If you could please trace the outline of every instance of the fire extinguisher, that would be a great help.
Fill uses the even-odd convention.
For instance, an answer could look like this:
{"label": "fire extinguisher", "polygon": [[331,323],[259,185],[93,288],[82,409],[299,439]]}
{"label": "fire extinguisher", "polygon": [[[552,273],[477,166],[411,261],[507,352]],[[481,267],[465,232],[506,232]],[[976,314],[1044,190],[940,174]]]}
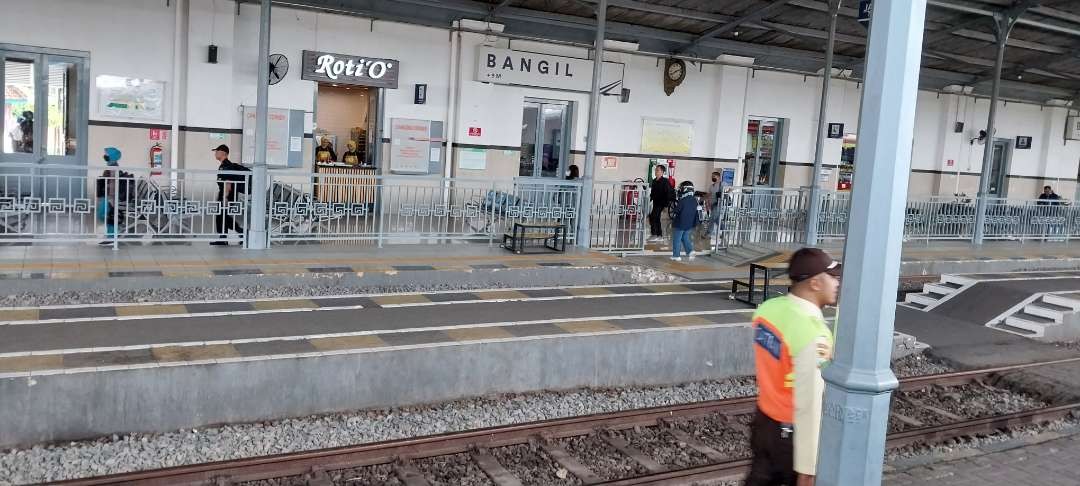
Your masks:
{"label": "fire extinguisher", "polygon": [[152,147],[149,150],[149,165],[151,169],[151,175],[160,175],[164,160],[164,147],[159,143],[154,143]]}

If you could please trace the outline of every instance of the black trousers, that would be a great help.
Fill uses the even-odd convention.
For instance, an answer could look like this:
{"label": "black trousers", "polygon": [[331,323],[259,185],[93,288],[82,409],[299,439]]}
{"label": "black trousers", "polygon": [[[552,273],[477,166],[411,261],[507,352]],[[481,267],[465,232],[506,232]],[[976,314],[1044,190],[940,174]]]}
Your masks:
{"label": "black trousers", "polygon": [[649,217],[650,229],[650,236],[662,236],[662,227],[661,218],[665,205],[661,204],[653,204]]}
{"label": "black trousers", "polygon": [[751,424],[751,448],[753,456],[751,470],[746,479],[745,486],[795,486],[797,477],[794,468],[793,433],[790,425],[781,424],[758,410]]}
{"label": "black trousers", "polygon": [[234,230],[243,235],[244,231],[243,225],[234,216],[227,214],[227,206],[229,202],[223,195],[219,194],[218,199],[222,204],[222,212],[215,219],[215,231],[220,234],[223,238],[227,236],[230,230]]}

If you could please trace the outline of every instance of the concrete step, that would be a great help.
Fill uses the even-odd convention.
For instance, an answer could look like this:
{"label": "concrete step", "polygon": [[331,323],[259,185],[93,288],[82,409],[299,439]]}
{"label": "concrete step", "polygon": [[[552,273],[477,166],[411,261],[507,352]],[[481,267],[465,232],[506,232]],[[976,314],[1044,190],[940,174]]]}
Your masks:
{"label": "concrete step", "polygon": [[1025,337],[1030,338],[1039,338],[1043,337],[1043,333],[1041,329],[1038,331],[1033,331],[1029,329],[1015,327],[1005,323],[999,323],[989,326],[991,328]]}
{"label": "concrete step", "polygon": [[939,299],[929,295],[920,293],[921,294],[908,294],[906,297],[907,302],[920,304],[926,307],[934,306],[939,303]]}
{"label": "concrete step", "polygon": [[950,286],[945,285],[941,283],[929,283],[924,285],[923,289],[924,293],[938,295],[942,297],[949,295],[955,292],[957,288]]}
{"label": "concrete step", "polygon": [[1063,322],[1065,312],[1056,309],[1053,307],[1061,308],[1057,306],[1051,307],[1054,304],[1048,304],[1044,302],[1027,304],[1022,311],[1027,314],[1048,319],[1059,325]]}
{"label": "concrete step", "polygon": [[1074,294],[1045,294],[1042,300],[1047,303],[1072,309],[1074,311],[1080,311],[1080,298]]}
{"label": "concrete step", "polygon": [[969,285],[976,282],[975,280],[970,278],[959,275],[948,274],[944,274],[941,278],[941,283],[952,286],[957,289],[961,287]]}
{"label": "concrete step", "polygon": [[925,310],[927,306],[925,305],[914,302],[901,302],[896,304],[899,306],[903,306],[917,310]]}
{"label": "concrete step", "polygon": [[1026,329],[1036,334],[1040,337],[1045,335],[1047,327],[1059,325],[1052,320],[1022,312],[1006,318],[1004,324],[1015,328]]}
{"label": "concrete step", "polygon": [[949,288],[953,290],[956,290],[964,286],[963,285],[955,282],[953,282],[943,281],[934,285],[941,285],[941,286]]}

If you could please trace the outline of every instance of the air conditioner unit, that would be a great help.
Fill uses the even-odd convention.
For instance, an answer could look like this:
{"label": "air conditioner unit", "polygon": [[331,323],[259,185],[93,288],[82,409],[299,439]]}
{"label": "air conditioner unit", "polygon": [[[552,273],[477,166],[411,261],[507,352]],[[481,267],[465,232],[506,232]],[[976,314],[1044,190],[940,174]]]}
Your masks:
{"label": "air conditioner unit", "polygon": [[1068,116],[1065,129],[1065,140],[1080,140],[1080,116]]}

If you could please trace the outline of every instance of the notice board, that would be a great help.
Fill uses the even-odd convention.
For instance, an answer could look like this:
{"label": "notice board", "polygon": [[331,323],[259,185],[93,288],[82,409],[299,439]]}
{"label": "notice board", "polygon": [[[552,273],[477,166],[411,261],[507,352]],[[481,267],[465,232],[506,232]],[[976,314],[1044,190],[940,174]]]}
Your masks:
{"label": "notice board", "polygon": [[[267,165],[273,167],[283,167],[298,168],[303,166],[302,151],[302,144],[304,137],[304,124],[305,114],[303,110],[294,110],[272,108],[268,109],[267,141]],[[254,163],[255,147],[256,106],[243,106],[243,130],[241,157],[242,163],[249,166]]]}

